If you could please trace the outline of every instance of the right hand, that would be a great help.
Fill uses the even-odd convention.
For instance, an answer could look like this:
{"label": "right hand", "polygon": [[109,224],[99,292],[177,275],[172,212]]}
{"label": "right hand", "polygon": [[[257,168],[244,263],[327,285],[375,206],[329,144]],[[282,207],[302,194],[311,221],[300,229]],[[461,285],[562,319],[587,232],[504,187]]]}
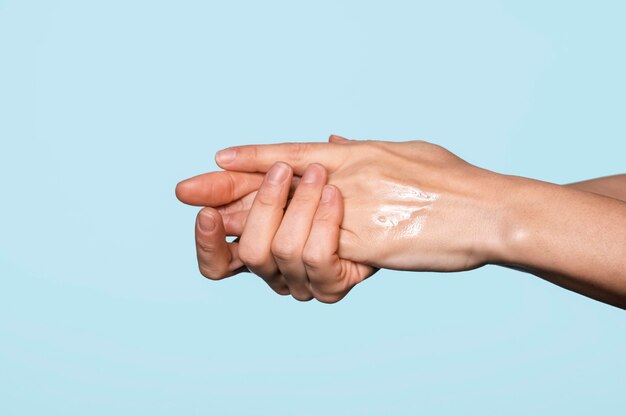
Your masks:
{"label": "right hand", "polygon": [[[471,165],[440,146],[421,141],[405,142],[351,141],[334,137],[330,143],[295,143],[236,147],[229,149],[235,157],[229,160],[217,156],[218,165],[228,171],[197,176],[179,184],[177,194],[181,201],[193,204],[212,205],[212,196],[206,194],[206,189],[215,189],[221,178],[229,175],[233,200],[256,190],[251,179],[268,171],[276,161],[283,161],[292,166],[296,175],[302,175],[310,163],[320,163],[328,170],[329,182],[340,190],[345,200],[345,214],[340,230],[339,257],[381,268],[422,271],[459,271],[475,268],[498,259],[502,239],[507,230],[503,225],[503,205],[500,196],[509,183],[507,177]],[[251,202],[249,198],[221,208],[225,222],[233,230],[243,230]],[[247,180],[232,181],[233,174]],[[231,206],[238,206],[235,213]]]}

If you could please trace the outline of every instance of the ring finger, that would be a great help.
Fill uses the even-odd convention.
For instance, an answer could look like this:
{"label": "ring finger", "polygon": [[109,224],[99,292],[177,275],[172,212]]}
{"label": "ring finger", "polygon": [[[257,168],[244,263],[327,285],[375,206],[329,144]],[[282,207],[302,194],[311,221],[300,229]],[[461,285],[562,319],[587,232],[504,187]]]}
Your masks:
{"label": "ring finger", "polygon": [[323,188],[327,180],[327,174],[325,168],[318,164],[312,164],[306,169],[285,213],[281,224],[272,243],[272,252],[275,261],[286,282],[293,297],[299,300],[304,301],[312,299],[313,295],[310,290],[306,269],[302,260],[302,253],[310,232],[312,222],[320,200]]}
{"label": "ring finger", "polygon": [[271,252],[271,244],[282,220],[288,196],[291,179],[293,174],[290,166],[279,161],[269,171],[260,187],[248,214],[245,225],[239,243],[239,257],[249,270],[264,279],[273,290],[280,294],[289,294],[288,287],[275,262]]}

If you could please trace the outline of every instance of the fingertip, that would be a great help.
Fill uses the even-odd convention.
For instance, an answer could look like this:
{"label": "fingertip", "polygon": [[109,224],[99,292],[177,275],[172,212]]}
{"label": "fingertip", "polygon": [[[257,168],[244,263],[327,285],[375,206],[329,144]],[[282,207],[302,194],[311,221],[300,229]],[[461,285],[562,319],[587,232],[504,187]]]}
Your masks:
{"label": "fingertip", "polygon": [[214,209],[209,207],[205,207],[199,211],[196,222],[199,230],[206,234],[211,233],[218,228],[218,221],[221,221],[221,217],[218,212]]}
{"label": "fingertip", "polygon": [[328,204],[332,202],[335,197],[337,192],[337,188],[335,186],[331,185],[325,185],[323,189],[322,195],[321,202],[324,203]]}
{"label": "fingertip", "polygon": [[315,163],[311,163],[308,167],[309,168],[317,169],[321,171],[324,171],[324,173],[327,173],[326,167],[320,163],[314,162]]}
{"label": "fingertip", "polygon": [[186,203],[187,197],[190,193],[190,188],[191,188],[189,179],[188,179],[181,181],[176,185],[175,190],[175,194],[178,200],[184,203]]}
{"label": "fingertip", "polygon": [[235,148],[227,148],[217,152],[215,156],[215,161],[220,167],[224,167],[221,165],[226,165],[234,161],[237,155],[237,152]]}
{"label": "fingertip", "polygon": [[318,218],[325,218],[331,220],[332,223],[340,224],[343,220],[343,212],[344,208],[340,190],[335,185],[326,185],[323,189],[320,206],[318,210]]}
{"label": "fingertip", "polygon": [[288,169],[286,170],[292,171],[292,166],[287,163],[283,161],[276,161],[272,167],[273,168]]}
{"label": "fingertip", "polygon": [[200,215],[199,220],[199,228],[206,233],[210,233],[214,230],[216,226],[216,222],[214,218],[210,215]]}
{"label": "fingertip", "polygon": [[202,201],[203,195],[203,183],[205,178],[212,174],[202,174],[184,180],[176,184],[175,193],[178,200],[186,204],[196,206],[208,205],[206,202]]}
{"label": "fingertip", "polygon": [[270,169],[267,174],[267,179],[268,183],[275,185],[281,184],[289,178],[290,180],[293,176],[293,172],[292,167],[288,164],[281,161],[277,161]]}
{"label": "fingertip", "polygon": [[326,183],[327,179],[327,174],[326,170],[324,166],[318,163],[312,163],[308,165],[301,179],[302,183],[306,183],[310,184],[317,183],[317,184]]}
{"label": "fingertip", "polygon": [[218,208],[209,207],[207,206],[208,207],[204,207],[197,213],[200,215],[208,215],[210,216],[219,215]]}

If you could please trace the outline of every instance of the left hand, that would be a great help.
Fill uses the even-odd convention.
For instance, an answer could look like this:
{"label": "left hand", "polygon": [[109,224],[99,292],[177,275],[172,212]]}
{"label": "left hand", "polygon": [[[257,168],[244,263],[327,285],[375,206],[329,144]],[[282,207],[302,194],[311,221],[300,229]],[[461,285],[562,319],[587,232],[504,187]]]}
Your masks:
{"label": "left hand", "polygon": [[[279,162],[273,166],[263,180],[258,191],[248,195],[246,200],[219,209],[205,208],[199,212],[196,223],[196,242],[199,268],[203,275],[212,279],[220,279],[248,270],[262,277],[275,292],[285,295],[290,294],[295,298],[304,301],[314,298],[327,303],[336,302],[344,297],[352,287],[376,272],[372,267],[338,257],[340,225],[343,219],[343,199],[339,189],[327,184],[327,172],[321,165],[313,164],[307,168],[298,184],[286,210],[293,174],[290,166]],[[225,240],[227,232],[231,235],[240,235],[240,241],[228,244]],[[222,221],[222,215],[239,229],[227,231],[226,223]],[[246,208],[245,218],[237,218],[237,206]],[[219,193],[211,194],[220,199]],[[254,186],[254,177],[249,183]],[[234,194],[242,190],[241,184],[238,190]]]}

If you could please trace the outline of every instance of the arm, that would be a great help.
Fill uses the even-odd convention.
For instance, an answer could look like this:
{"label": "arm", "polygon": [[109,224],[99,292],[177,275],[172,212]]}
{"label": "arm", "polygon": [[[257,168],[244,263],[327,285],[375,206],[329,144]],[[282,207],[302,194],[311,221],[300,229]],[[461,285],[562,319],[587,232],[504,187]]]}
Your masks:
{"label": "arm", "polygon": [[622,201],[626,201],[626,174],[619,174],[621,175],[616,175],[604,177],[582,181],[574,183],[568,184],[566,186],[571,188],[594,193],[614,198]]}
{"label": "arm", "polygon": [[[438,146],[423,142],[388,143],[384,142],[341,142],[327,144],[315,143],[236,147],[218,156],[218,164],[225,169],[251,175],[267,171],[276,160],[283,160],[293,167],[295,175],[301,175],[310,163],[319,162],[328,169],[330,183],[340,189],[346,201],[338,252],[340,257],[375,267],[406,270],[461,271],[492,263],[529,271],[569,289],[620,307],[626,307],[626,202],[571,188],[523,178],[497,174],[471,165]],[[185,202],[217,179],[202,175],[179,184],[176,195]],[[244,228],[247,207],[238,202],[236,211],[231,205],[220,208],[226,226],[235,232]]]}
{"label": "arm", "polygon": [[507,194],[505,227],[509,228],[499,251],[494,257],[493,263],[504,265],[532,273],[558,285],[615,306],[626,308],[626,203],[598,194],[533,180],[512,177],[507,179],[510,184]]}
{"label": "arm", "polygon": [[[568,275],[558,272],[552,272],[545,269],[529,266],[505,265],[507,267],[534,274],[561,287],[568,288],[584,295],[585,294],[596,299],[624,308],[624,300],[619,298],[615,299],[611,292],[593,285],[587,284],[583,281],[577,283],[569,279]],[[620,174],[577,182],[564,185],[565,187],[569,188],[601,195],[622,201],[626,201],[626,174]]]}

